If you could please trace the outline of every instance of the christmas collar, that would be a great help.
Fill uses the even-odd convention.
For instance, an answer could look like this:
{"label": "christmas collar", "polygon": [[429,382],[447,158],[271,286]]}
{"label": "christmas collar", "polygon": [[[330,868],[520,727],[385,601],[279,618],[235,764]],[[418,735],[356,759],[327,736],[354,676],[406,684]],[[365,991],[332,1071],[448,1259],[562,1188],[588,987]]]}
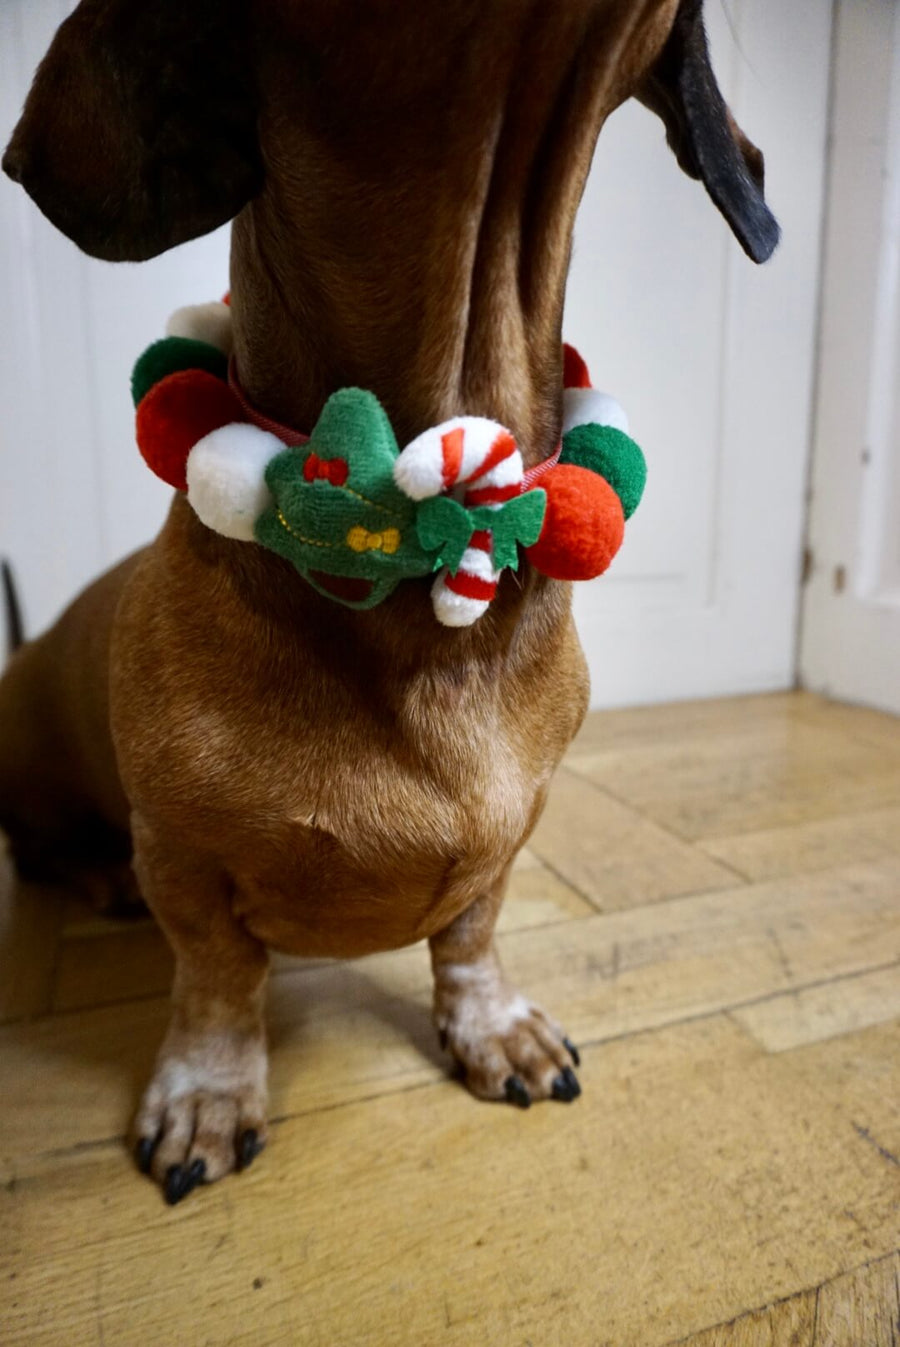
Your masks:
{"label": "christmas collar", "polygon": [[242,390],[231,353],[230,311],[225,303],[180,310],[170,321],[166,338],[153,344],[138,360],[132,378],[138,447],[151,469],[184,493],[203,524],[225,536],[262,545],[290,560],[308,583],[328,597],[355,608],[371,608],[385,599],[401,580],[437,573],[431,595],[437,619],[447,626],[468,626],[487,610],[504,568],[517,569],[521,549],[538,571],[560,580],[590,579],[604,572],[622,543],[625,522],[639,503],[647,474],[642,453],[628,434],[624,414],[614,400],[592,388],[585,364],[571,346],[564,348],[564,419],[561,443],[550,458],[526,471],[514,436],[495,420],[459,416],[423,432],[401,450],[384,408],[372,392],[346,387],[331,395],[310,435],[304,435],[257,412]]}
{"label": "christmas collar", "polygon": [[[228,362],[228,382],[240,405],[245,419],[265,431],[272,433],[286,445],[301,446],[309,442],[310,436],[275,420],[258,411],[252,404],[244,391],[237,374],[236,362],[232,354]],[[524,471],[522,490],[526,491],[537,485],[545,473],[559,462],[563,443],[559,441],[551,456]],[[573,348],[566,346],[567,358],[580,358]]]}

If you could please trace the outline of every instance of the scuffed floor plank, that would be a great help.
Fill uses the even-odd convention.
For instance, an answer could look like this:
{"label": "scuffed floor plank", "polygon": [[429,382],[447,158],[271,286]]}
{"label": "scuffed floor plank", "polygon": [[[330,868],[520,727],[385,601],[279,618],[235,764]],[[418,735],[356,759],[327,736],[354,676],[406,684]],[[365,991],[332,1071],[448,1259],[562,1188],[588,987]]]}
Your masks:
{"label": "scuffed floor plank", "polygon": [[729,1323],[680,1341],[676,1347],[813,1347],[816,1321],[816,1291],[800,1294],[778,1304],[744,1315]]}
{"label": "scuffed floor plank", "polygon": [[687,841],[759,831],[880,809],[900,807],[900,745],[891,738],[880,748],[842,733],[792,719],[780,724],[765,724],[709,738],[597,753],[573,760],[572,769]]}
{"label": "scuffed floor plank", "polygon": [[900,856],[900,809],[887,809],[730,837],[706,839],[701,846],[706,853],[751,880],[762,880]]}
{"label": "scuffed floor plank", "polygon": [[795,694],[794,716],[810,725],[826,729],[838,730],[881,751],[887,744],[900,749],[900,716],[886,714],[872,708],[833,701],[816,694],[802,693]]}
{"label": "scuffed floor plank", "polygon": [[900,962],[878,971],[833,980],[823,985],[792,992],[735,1010],[733,1016],[767,1051],[778,1052],[885,1022],[900,1016]]}
{"label": "scuffed floor plank", "polygon": [[821,1288],[818,1295],[816,1329],[813,1347],[896,1347],[900,1336],[900,1295],[897,1288],[900,1275],[900,1256],[895,1254],[835,1280]]}
{"label": "scuffed floor plank", "polygon": [[[544,1106],[527,1112],[475,1103],[450,1081],[310,1115],[277,1125],[272,1146],[251,1170],[170,1211],[118,1150],[67,1158],[0,1195],[7,1261],[19,1272],[6,1307],[5,1347],[99,1340],[112,1347],[142,1342],[416,1344],[451,1341],[513,1347],[558,1341],[626,1347],[657,1347],[804,1285],[817,1284],[895,1245],[899,1183],[882,1155],[853,1132],[847,1070],[873,1086],[895,1069],[900,1035],[894,1026],[847,1038],[836,1070],[820,1046],[773,1058],[762,1054],[722,1017],[617,1042],[585,1056],[587,1093],[576,1106]],[[890,1135],[895,1102],[871,1087],[860,1118],[873,1135]]]}
{"label": "scuffed floor plank", "polygon": [[713,739],[734,732],[736,728],[783,726],[807,715],[821,714],[820,705],[829,708],[834,705],[803,691],[706,699],[594,712],[587,717],[566,756],[570,761],[599,752],[696,741],[704,738]]}
{"label": "scuffed floor plank", "polygon": [[563,768],[554,779],[544,812],[530,843],[533,851],[603,912],[644,905],[688,893],[717,888],[740,881],[732,870],[678,839],[638,813]]}

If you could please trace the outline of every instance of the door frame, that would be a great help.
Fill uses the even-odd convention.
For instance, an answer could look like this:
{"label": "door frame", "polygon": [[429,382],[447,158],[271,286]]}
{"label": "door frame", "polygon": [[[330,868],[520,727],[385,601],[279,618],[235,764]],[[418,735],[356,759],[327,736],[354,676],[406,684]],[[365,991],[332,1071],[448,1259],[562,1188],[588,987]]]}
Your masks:
{"label": "door frame", "polygon": [[805,593],[799,647],[801,682],[812,690],[900,713],[900,2],[896,0],[839,0],[836,15],[831,112],[831,150],[823,272],[814,448],[811,462]]}

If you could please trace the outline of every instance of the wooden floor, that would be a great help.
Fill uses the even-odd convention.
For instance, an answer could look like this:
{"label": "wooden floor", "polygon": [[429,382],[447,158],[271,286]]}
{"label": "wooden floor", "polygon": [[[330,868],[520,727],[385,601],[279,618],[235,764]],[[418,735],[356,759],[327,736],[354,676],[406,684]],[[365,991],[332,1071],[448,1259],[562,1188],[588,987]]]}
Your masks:
{"label": "wooden floor", "polygon": [[370,1344],[634,1347],[889,1347],[900,1330],[900,721],[799,694],[594,715],[559,773],[544,820],[515,873],[499,940],[508,972],[564,1022],[582,1050],[583,1097],[573,1105],[543,1104],[527,1112],[476,1103],[447,1073],[430,1028],[428,959],[422,946],[348,965],[278,963],[271,998],[273,1144],[248,1173],[197,1193],[173,1210],[133,1168],[121,1140],[165,1022],[170,958],[153,926],[110,927],[69,902],[34,893],[4,904],[0,991],[6,1024],[0,1031],[0,1341],[4,1346],[196,1347]]}

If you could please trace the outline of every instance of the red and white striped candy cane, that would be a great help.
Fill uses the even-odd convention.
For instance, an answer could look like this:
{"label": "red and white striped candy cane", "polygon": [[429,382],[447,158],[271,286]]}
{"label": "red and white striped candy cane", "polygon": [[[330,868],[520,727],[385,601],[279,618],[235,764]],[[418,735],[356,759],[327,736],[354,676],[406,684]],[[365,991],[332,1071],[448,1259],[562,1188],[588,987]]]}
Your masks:
{"label": "red and white striped candy cane", "polygon": [[[478,417],[457,417],[428,430],[407,445],[397,458],[394,473],[396,484],[415,501],[448,492],[467,507],[484,506],[495,509],[521,493],[524,468],[521,454],[511,433],[496,421]],[[444,567],[437,576],[431,593],[435,612],[440,623],[457,628],[470,625],[484,614],[496,591],[500,573],[492,566],[492,533],[487,529],[474,532],[455,576]]]}

